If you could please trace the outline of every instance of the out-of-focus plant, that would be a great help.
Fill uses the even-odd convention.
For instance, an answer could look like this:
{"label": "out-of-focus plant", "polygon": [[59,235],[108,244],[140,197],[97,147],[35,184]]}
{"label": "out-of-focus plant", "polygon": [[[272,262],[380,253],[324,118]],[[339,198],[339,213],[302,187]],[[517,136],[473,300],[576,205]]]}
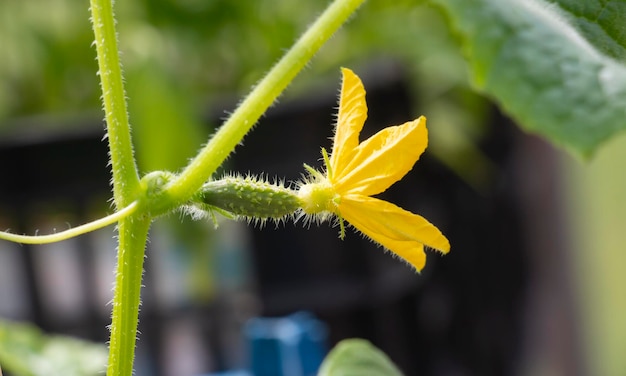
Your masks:
{"label": "out-of-focus plant", "polygon": [[0,321],[0,362],[5,370],[15,375],[28,376],[62,375],[83,376],[91,376],[102,373],[106,367],[107,351],[104,345],[89,342],[63,336],[52,336],[44,334],[37,328],[29,324],[6,321]]}
{"label": "out-of-focus plant", "polygon": [[385,376],[399,376],[403,374],[400,371],[389,359],[385,354],[366,340],[358,339],[348,339],[340,342],[332,349],[323,362],[318,373],[319,376],[350,375]]}

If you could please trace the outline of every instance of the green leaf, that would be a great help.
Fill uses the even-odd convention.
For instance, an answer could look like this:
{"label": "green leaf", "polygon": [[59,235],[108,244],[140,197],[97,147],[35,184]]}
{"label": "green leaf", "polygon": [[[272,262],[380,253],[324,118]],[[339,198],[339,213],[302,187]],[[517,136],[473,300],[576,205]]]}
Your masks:
{"label": "green leaf", "polygon": [[318,376],[401,376],[402,374],[386,355],[366,340],[360,339],[348,339],[341,342],[334,347],[322,363]]}
{"label": "green leaf", "polygon": [[626,61],[626,29],[624,26],[626,23],[626,1],[587,0],[583,1],[579,0],[549,0],[553,3],[556,3],[568,14],[573,26],[603,54],[610,56],[620,61]]}
{"label": "green leaf", "polygon": [[526,130],[544,136],[551,141],[585,157],[590,157],[599,145],[624,128],[626,124],[626,68],[624,64],[626,37],[626,5],[625,1],[577,0],[561,0],[550,3],[539,0],[432,0],[444,9],[452,25],[460,34],[475,86],[491,97]]}

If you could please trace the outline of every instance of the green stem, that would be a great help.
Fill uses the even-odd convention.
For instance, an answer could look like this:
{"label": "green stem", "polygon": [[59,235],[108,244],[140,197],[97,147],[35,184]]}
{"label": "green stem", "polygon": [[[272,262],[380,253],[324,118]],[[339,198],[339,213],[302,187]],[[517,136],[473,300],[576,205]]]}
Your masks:
{"label": "green stem", "polygon": [[91,0],[92,21],[98,60],[100,81],[103,94],[103,101],[107,126],[107,131],[113,178],[113,187],[115,204],[119,208],[124,207],[133,201],[139,185],[139,179],[133,155],[130,128],[118,50],[114,18],[111,0]]}
{"label": "green stem", "polygon": [[0,231],[0,239],[11,241],[24,244],[47,244],[61,241],[87,233],[114,224],[122,219],[131,215],[137,210],[138,206],[137,202],[133,202],[133,203],[121,210],[112,214],[77,227],[56,233],[47,235],[33,235],[35,236],[13,234],[8,232]]}
{"label": "green stem", "polygon": [[238,108],[178,177],[167,188],[168,195],[175,201],[183,202],[190,198],[215,171],[223,162],[267,109],[320,48],[365,0],[335,0],[316,21],[300,38],[296,43],[244,100]]}
{"label": "green stem", "polygon": [[[112,0],[91,0],[92,21],[99,66],[99,70],[107,128],[107,132],[112,169],[114,198],[117,208],[125,207],[135,200],[140,186],[139,178],[133,155],[130,128],[122,77],[112,5]],[[107,376],[130,376],[133,372],[133,363],[137,329],[141,282],[146,241],[151,218],[135,214],[120,221],[118,227],[118,255],[111,330]]]}
{"label": "green stem", "polygon": [[112,319],[107,376],[131,376],[133,372],[133,365],[137,328],[142,274],[147,236],[151,220],[149,219],[128,218],[121,221],[118,226],[119,236],[119,243]]}

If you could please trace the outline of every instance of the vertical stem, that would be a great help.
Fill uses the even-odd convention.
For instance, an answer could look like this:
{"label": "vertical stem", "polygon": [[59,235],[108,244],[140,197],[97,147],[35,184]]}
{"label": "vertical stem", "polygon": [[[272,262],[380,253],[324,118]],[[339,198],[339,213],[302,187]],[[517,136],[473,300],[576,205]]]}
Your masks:
{"label": "vertical stem", "polygon": [[[99,66],[99,70],[106,120],[113,179],[113,190],[115,203],[118,208],[123,208],[135,200],[139,185],[139,179],[133,155],[130,129],[122,77],[112,5],[112,0],[91,0],[92,21]],[[151,218],[132,215],[119,221],[118,255],[115,286],[107,376],[132,376],[133,366],[137,329],[143,263],[148,230]]]}
{"label": "vertical stem", "polygon": [[151,219],[143,219],[131,218],[122,220],[118,226],[119,236],[119,244],[112,318],[107,376],[131,376],[133,372],[133,366],[140,300],[140,293],[146,242]]}
{"label": "vertical stem", "polygon": [[107,132],[113,176],[113,185],[115,205],[119,208],[125,207],[133,200],[139,184],[139,179],[133,155],[130,128],[117,43],[117,37],[115,29],[115,24],[111,0],[91,0],[92,21],[95,38],[103,100],[107,126]]}
{"label": "vertical stem", "polygon": [[341,26],[349,17],[365,0],[335,0],[254,89],[196,157],[191,162],[176,180],[171,183],[167,190],[170,196],[177,201],[184,201],[194,194],[207,179],[211,176],[267,109],[321,47]]}

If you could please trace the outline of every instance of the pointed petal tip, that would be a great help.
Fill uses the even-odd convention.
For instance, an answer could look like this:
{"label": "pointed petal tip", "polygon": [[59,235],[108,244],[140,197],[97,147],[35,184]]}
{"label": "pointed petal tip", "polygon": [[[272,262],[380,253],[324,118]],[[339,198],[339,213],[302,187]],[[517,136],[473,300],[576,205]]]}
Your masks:
{"label": "pointed petal tip", "polygon": [[346,76],[347,75],[351,75],[356,76],[356,75],[351,69],[344,67],[339,68],[341,69],[342,75]]}
{"label": "pointed petal tip", "polygon": [[[423,252],[422,250],[423,257],[418,258],[417,260],[413,260],[405,259],[398,255],[400,259],[404,260],[407,264],[413,268],[420,275],[426,265],[427,261],[426,250],[432,250],[437,252],[442,256],[447,254],[451,250],[448,243],[448,247],[444,249],[438,249],[430,247],[426,245],[423,245]],[[394,253],[396,252],[391,251]]]}
{"label": "pointed petal tip", "polygon": [[449,240],[440,232],[439,237],[427,243],[424,243],[425,248],[429,250],[435,251],[443,255],[448,254],[451,248]]}

